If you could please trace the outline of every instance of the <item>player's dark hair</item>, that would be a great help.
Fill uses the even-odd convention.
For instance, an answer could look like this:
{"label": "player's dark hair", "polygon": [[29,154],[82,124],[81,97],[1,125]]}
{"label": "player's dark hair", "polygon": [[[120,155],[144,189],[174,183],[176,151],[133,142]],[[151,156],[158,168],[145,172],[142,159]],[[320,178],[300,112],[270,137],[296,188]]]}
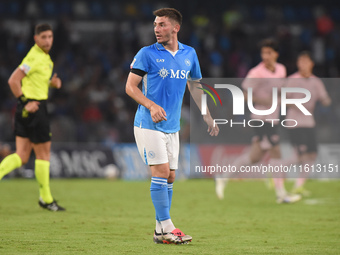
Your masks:
{"label": "player's dark hair", "polygon": [[259,48],[262,49],[264,47],[268,47],[272,49],[277,52],[279,52],[279,47],[278,43],[275,39],[269,38],[265,38],[267,39],[262,40],[259,45]]}
{"label": "player's dark hair", "polygon": [[298,54],[298,58],[303,57],[307,57],[312,61],[314,62],[312,55],[310,51],[303,51]]}
{"label": "player's dark hair", "polygon": [[175,21],[180,25],[182,24],[182,14],[177,10],[173,8],[160,8],[162,9],[155,10],[153,13],[155,16],[162,17],[164,16]]}
{"label": "player's dark hair", "polygon": [[50,24],[44,23],[40,23],[42,24],[37,24],[35,27],[35,35],[39,35],[40,33],[46,31],[50,31],[48,30],[52,31],[52,26]]}

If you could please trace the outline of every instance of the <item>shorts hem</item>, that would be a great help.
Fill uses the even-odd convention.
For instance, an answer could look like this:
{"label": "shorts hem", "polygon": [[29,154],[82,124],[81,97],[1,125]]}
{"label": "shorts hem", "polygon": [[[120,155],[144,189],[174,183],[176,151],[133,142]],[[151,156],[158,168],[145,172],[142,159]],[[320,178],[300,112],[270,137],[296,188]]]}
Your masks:
{"label": "shorts hem", "polygon": [[148,160],[148,164],[146,164],[150,166],[153,165],[159,165],[169,163],[169,161],[165,161],[164,163],[164,161],[150,162],[149,158]]}

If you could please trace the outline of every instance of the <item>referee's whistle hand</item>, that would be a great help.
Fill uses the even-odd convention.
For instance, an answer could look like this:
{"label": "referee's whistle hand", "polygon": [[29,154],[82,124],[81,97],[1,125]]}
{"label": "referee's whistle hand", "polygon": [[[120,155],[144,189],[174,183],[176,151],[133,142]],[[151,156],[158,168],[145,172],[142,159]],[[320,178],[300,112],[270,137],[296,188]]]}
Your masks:
{"label": "referee's whistle hand", "polygon": [[156,104],[153,104],[150,108],[150,112],[153,122],[158,123],[164,120],[165,121],[167,120],[166,115],[166,113],[164,109],[160,106]]}
{"label": "referee's whistle hand", "polygon": [[61,81],[61,80],[58,76],[57,78],[57,73],[54,73],[54,74],[50,81],[50,85],[55,88],[58,89],[60,89],[62,84]]}
{"label": "referee's whistle hand", "polygon": [[39,106],[40,102],[36,101],[32,101],[28,102],[25,106],[25,111],[26,109],[29,113],[33,113],[36,112],[39,108]]}

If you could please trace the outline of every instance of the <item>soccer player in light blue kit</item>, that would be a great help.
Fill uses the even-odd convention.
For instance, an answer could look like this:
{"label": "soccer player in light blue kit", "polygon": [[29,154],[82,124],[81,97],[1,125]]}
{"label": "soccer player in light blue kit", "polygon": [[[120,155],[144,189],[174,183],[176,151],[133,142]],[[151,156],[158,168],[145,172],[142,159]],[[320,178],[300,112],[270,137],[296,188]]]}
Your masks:
{"label": "soccer player in light blue kit", "polygon": [[[182,15],[174,8],[163,8],[155,11],[154,30],[157,39],[157,43],[143,48],[138,52],[131,64],[131,71],[126,82],[126,93],[139,104],[134,123],[134,134],[139,152],[144,162],[150,166],[152,176],[150,189],[151,197],[156,213],[156,228],[154,234],[154,243],[186,243],[192,240],[191,236],[185,234],[175,227],[170,217],[170,211],[173,189],[173,183],[175,179],[175,171],[178,167],[180,118],[184,92],[187,85],[196,103],[200,108],[201,90],[193,88],[199,86],[199,83],[189,81],[199,81],[202,77],[196,52],[193,48],[178,42],[177,36],[182,22]],[[202,117],[208,125],[208,131],[212,137],[218,135],[219,129],[217,124],[214,128],[213,121],[209,112]],[[143,85],[141,90],[137,87],[141,81]]]}

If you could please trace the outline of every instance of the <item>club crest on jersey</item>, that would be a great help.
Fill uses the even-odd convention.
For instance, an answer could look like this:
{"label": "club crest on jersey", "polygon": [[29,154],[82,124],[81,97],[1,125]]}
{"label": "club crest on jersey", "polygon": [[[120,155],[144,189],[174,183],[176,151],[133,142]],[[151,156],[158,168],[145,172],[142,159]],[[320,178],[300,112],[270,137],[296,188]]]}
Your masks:
{"label": "club crest on jersey", "polygon": [[169,75],[169,71],[163,67],[164,68],[160,69],[158,73],[160,77],[164,79],[165,78]]}
{"label": "club crest on jersey", "polygon": [[185,63],[188,67],[189,65],[190,67],[191,63],[189,59],[185,59]]}

